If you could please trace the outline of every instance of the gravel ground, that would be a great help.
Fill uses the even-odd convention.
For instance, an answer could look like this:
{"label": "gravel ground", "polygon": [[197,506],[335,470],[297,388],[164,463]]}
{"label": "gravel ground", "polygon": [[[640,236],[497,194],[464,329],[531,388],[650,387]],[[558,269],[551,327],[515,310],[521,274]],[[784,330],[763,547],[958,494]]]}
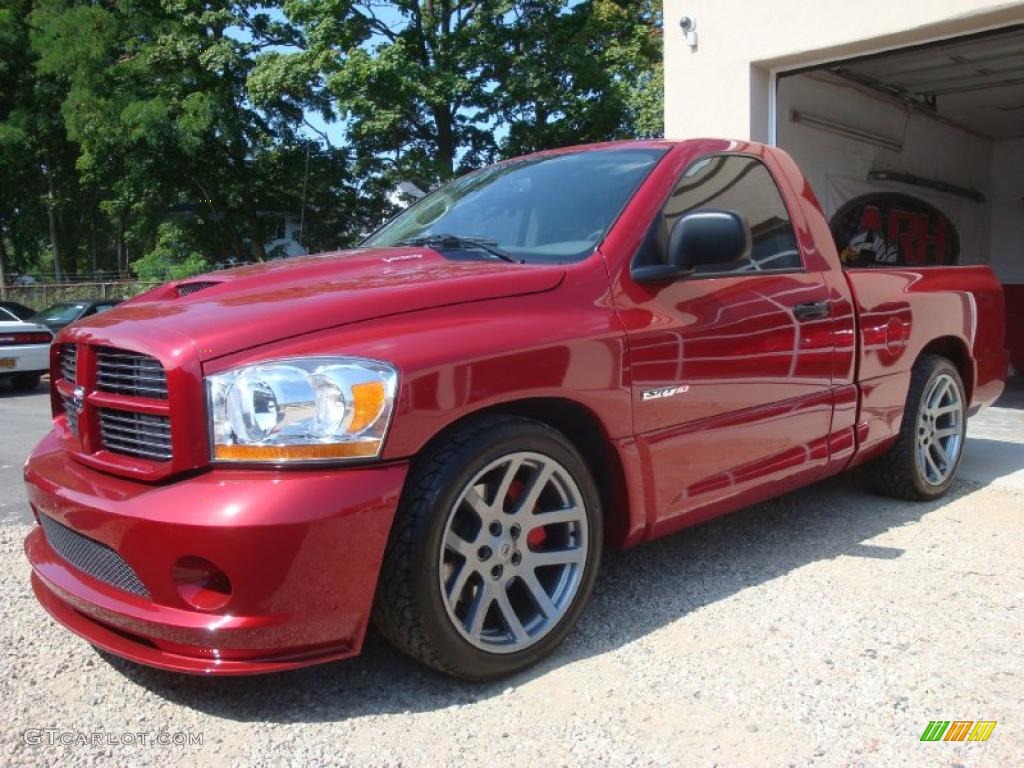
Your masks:
{"label": "gravel ground", "polygon": [[35,393],[14,393],[0,382],[0,525],[16,521],[31,522],[31,516],[22,479],[22,466],[30,450],[49,426],[50,402],[47,392],[48,378]]}
{"label": "gravel ground", "polygon": [[[373,636],[359,659],[263,678],[218,679],[186,677],[153,671],[100,654],[47,618],[31,596],[20,542],[29,528],[22,521],[0,526],[1,762],[34,765],[201,765],[240,764],[441,766],[455,764],[776,766],[1007,766],[1024,764],[1024,545],[1024,489],[1017,482],[963,480],[942,503],[907,504],[870,495],[856,476],[832,480],[628,552],[608,552],[593,600],[581,624],[555,656],[529,672],[496,684],[473,685],[449,680],[405,660]],[[71,734],[201,733],[203,746],[109,745],[26,743],[27,729],[54,729]],[[986,743],[920,743],[919,736],[932,719],[995,720],[999,723]],[[1024,431],[1013,430],[1001,454],[1019,458]],[[987,464],[970,476],[993,474]]]}

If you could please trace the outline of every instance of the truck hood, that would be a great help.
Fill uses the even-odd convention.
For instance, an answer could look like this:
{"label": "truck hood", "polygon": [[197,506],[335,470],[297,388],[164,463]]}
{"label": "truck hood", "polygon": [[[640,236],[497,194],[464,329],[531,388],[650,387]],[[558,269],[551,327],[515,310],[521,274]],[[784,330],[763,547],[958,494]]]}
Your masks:
{"label": "truck hood", "polygon": [[191,339],[203,361],[299,335],[380,317],[450,305],[542,292],[555,288],[563,280],[566,268],[556,265],[523,265],[488,260],[454,261],[428,248],[359,249],[294,258],[216,272],[159,287],[106,312],[77,323],[61,337],[95,341],[133,348],[149,340],[173,336]]}

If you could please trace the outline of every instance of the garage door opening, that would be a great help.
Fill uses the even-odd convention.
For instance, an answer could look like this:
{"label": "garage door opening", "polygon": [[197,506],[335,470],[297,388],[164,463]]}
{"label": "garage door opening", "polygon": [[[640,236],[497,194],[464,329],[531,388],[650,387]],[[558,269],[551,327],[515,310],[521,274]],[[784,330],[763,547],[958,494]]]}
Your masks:
{"label": "garage door opening", "polygon": [[778,77],[776,143],[791,154],[809,178],[829,218],[844,263],[853,266],[886,266],[938,264],[990,264],[1004,285],[1007,300],[1008,342],[1017,372],[1024,373],[1024,27],[1016,27],[822,65]]}

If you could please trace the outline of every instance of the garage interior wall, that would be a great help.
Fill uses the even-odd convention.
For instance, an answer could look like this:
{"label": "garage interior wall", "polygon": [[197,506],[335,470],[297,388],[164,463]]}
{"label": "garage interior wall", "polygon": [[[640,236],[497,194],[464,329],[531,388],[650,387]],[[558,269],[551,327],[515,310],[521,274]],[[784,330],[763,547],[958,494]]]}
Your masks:
{"label": "garage interior wall", "polygon": [[[858,183],[874,189],[904,192],[931,202],[951,219],[961,237],[961,263],[990,263],[993,229],[994,141],[938,121],[825,72],[786,76],[778,82],[778,145],[791,154],[805,173],[829,217],[838,209],[837,194],[829,194],[842,181],[847,188]],[[976,190],[986,197],[983,203],[902,184],[868,181],[868,172],[875,170],[899,171]],[[793,111],[819,117],[900,143],[901,149],[891,149],[817,128],[793,119]],[[1006,228],[1011,217],[999,224]]]}
{"label": "garage interior wall", "polygon": [[994,142],[992,156],[992,209],[990,234],[991,264],[1004,283],[1024,284],[1024,138]]}
{"label": "garage interior wall", "polygon": [[[986,198],[982,203],[898,183],[872,182],[877,188],[904,192],[927,199],[950,217],[960,232],[977,232],[970,242],[962,242],[961,263],[989,263],[1003,283],[1024,283],[1024,139],[995,141],[935,120],[829,74],[818,72],[780,78],[778,85],[778,145],[789,152],[805,172],[829,217],[836,211],[829,195],[830,176],[866,182],[870,170],[894,170],[977,190]],[[792,120],[793,110],[821,117],[903,143],[902,150],[895,150],[826,131]]]}

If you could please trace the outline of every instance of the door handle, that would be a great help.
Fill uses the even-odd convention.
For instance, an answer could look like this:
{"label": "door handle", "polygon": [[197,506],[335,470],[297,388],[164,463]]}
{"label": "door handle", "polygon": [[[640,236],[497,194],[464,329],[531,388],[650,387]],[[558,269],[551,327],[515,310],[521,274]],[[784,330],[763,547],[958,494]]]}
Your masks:
{"label": "door handle", "polygon": [[796,305],[793,309],[793,313],[797,320],[803,321],[826,318],[831,315],[830,304],[826,301],[818,301],[816,302],[803,302]]}

